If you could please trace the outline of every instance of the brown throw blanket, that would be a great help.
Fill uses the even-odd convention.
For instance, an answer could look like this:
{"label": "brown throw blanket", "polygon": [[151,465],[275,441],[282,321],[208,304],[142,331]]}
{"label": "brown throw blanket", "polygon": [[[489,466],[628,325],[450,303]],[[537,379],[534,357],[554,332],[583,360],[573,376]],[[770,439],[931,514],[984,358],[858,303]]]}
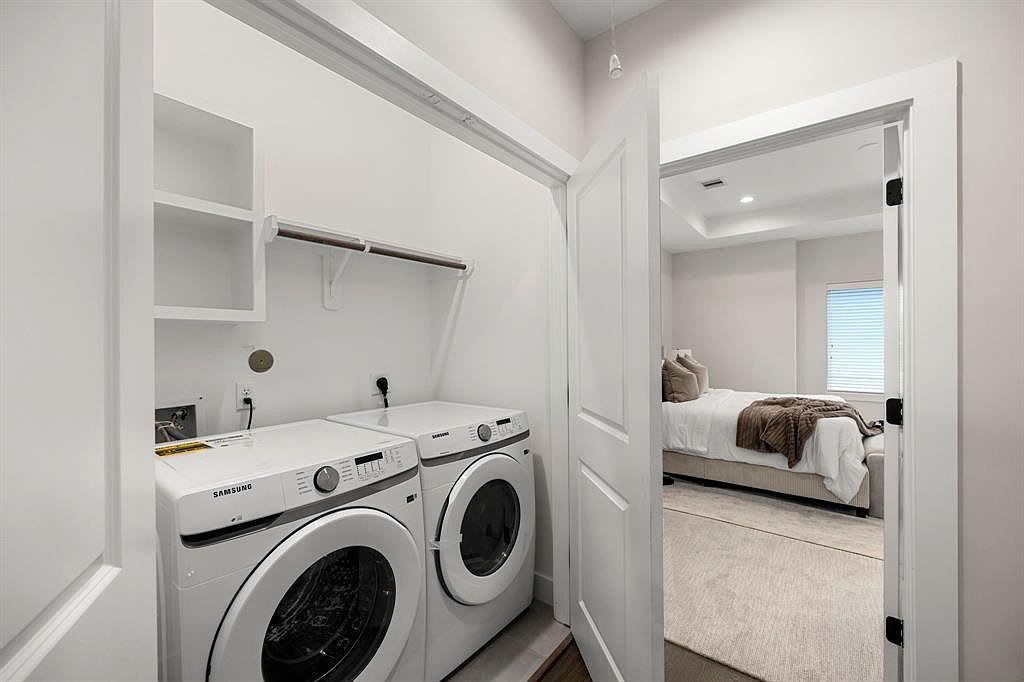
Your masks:
{"label": "brown throw blanket", "polygon": [[773,397],[753,402],[742,410],[737,421],[736,446],[762,452],[780,453],[787,457],[789,469],[800,463],[805,444],[812,434],[818,420],[824,418],[849,417],[854,420],[863,436],[872,436],[881,433],[881,429],[872,428],[867,425],[858,411],[847,403],[809,398],[793,397]]}

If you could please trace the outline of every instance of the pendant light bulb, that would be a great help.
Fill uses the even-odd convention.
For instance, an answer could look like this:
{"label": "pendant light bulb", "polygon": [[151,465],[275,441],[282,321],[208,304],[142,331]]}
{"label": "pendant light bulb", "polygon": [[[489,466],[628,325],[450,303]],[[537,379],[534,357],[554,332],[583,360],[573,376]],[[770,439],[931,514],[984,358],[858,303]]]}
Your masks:
{"label": "pendant light bulb", "polygon": [[617,53],[615,30],[615,0],[611,0],[610,6],[611,12],[610,22],[611,38],[611,54],[609,58],[609,63],[608,70],[609,78],[613,80],[618,79],[622,76],[622,68],[621,61]]}
{"label": "pendant light bulb", "polygon": [[609,62],[609,77],[614,80],[620,78],[622,75],[622,68],[620,60],[617,54],[614,53],[610,55]]}

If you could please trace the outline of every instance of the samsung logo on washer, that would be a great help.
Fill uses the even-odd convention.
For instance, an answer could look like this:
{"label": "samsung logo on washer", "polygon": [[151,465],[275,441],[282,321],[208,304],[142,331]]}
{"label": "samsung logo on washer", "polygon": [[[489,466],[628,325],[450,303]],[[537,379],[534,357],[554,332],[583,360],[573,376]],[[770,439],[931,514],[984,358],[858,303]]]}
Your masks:
{"label": "samsung logo on washer", "polygon": [[450,432],[446,431],[444,432],[436,433],[431,436],[432,439],[436,439],[449,436]]}
{"label": "samsung logo on washer", "polygon": [[240,485],[231,487],[213,491],[213,497],[215,498],[251,490],[253,486],[252,482]]}

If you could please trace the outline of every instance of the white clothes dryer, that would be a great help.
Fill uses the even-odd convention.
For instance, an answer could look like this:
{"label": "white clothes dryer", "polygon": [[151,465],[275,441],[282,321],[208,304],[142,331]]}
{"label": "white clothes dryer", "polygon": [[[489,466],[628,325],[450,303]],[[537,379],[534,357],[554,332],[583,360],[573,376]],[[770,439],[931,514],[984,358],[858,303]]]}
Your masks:
{"label": "white clothes dryer", "polygon": [[535,486],[527,416],[521,411],[436,401],[339,415],[329,419],[415,439],[420,457],[425,519],[427,593],[426,680],[440,680],[459,666],[530,605],[533,596],[535,529]]}
{"label": "white clothes dryer", "polygon": [[422,498],[415,444],[407,439],[320,419],[182,442],[157,449],[156,474],[159,551],[161,678],[172,681],[321,682],[347,680],[417,680],[423,677],[425,612]]}

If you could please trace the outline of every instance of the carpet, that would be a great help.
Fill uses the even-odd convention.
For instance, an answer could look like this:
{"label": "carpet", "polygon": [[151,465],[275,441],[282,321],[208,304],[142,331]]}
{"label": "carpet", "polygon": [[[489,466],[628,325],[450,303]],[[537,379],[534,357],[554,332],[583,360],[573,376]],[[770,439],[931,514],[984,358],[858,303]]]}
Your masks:
{"label": "carpet", "polygon": [[665,637],[671,642],[760,679],[781,682],[819,680],[869,682],[882,679],[883,636],[881,522],[875,519],[863,519],[754,493],[679,483],[664,488]]}

